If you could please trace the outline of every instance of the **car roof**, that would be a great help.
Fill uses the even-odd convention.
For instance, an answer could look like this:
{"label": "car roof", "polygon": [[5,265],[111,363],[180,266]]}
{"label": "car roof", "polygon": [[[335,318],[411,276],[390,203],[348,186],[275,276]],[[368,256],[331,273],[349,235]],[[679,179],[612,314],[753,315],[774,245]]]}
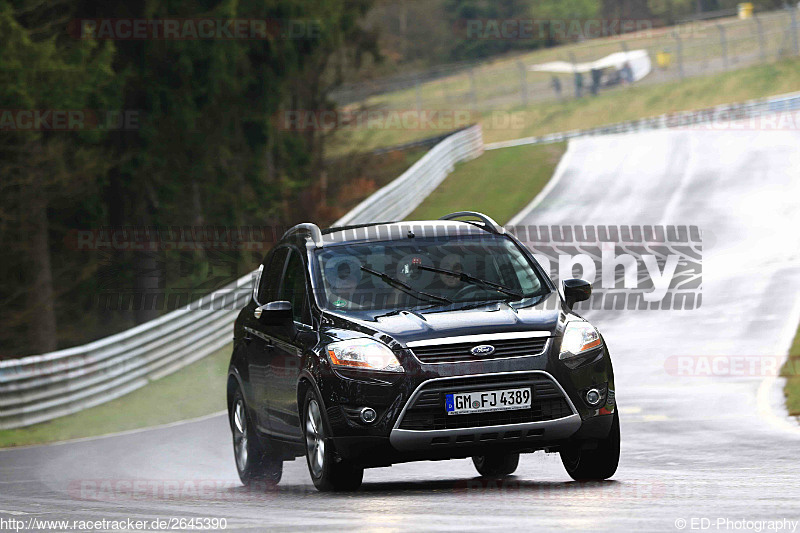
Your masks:
{"label": "car roof", "polygon": [[334,227],[322,230],[323,241],[325,245],[361,242],[372,242],[408,239],[410,230],[416,238],[443,237],[452,237],[468,235],[480,235],[497,237],[496,234],[483,228],[482,224],[474,222],[458,221],[430,220],[423,221],[385,222],[338,227]]}
{"label": "car roof", "polygon": [[[327,245],[362,242],[375,242],[397,240],[412,238],[433,238],[450,239],[469,235],[476,236],[490,236],[495,237],[507,235],[506,230],[490,217],[482,213],[471,211],[458,211],[446,215],[437,220],[390,222],[383,222],[334,227],[322,231],[316,224],[307,222],[298,224],[287,230],[282,237],[281,241],[311,238],[305,245],[321,249]],[[471,217],[470,221],[458,220]]]}

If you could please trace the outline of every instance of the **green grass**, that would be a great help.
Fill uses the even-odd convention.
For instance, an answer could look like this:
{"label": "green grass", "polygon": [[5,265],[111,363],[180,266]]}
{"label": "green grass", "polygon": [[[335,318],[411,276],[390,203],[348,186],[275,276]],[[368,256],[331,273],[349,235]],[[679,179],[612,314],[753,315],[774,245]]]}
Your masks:
{"label": "green grass", "polygon": [[487,151],[479,158],[457,165],[455,169],[435,191],[407,218],[411,220],[434,220],[446,213],[463,210],[482,211],[503,225],[533,199],[549,180],[566,147],[565,143],[548,145],[516,147]]}
{"label": "green grass", "polygon": [[782,370],[782,375],[787,378],[784,391],[786,398],[787,409],[792,416],[800,416],[800,327],[798,330],[790,349],[788,359]]}
{"label": "green grass", "polygon": [[201,416],[225,409],[226,376],[231,350],[230,345],[170,375],[153,382],[131,393],[107,403],[50,421],[23,428],[0,431],[0,447],[30,445],[100,435],[168,423]]}
{"label": "green grass", "polygon": [[[736,102],[800,90],[800,59],[793,58],[774,63],[744,68],[719,74],[653,85],[637,85],[605,92],[596,97],[585,97],[579,100],[535,104],[527,107],[517,106],[500,111],[487,112],[474,116],[482,125],[485,142],[492,142],[596,126],[680,111]],[[332,151],[351,149],[356,146],[363,150],[393,145],[442,133],[449,128],[423,130],[394,128],[390,129],[366,129],[337,132]]]}

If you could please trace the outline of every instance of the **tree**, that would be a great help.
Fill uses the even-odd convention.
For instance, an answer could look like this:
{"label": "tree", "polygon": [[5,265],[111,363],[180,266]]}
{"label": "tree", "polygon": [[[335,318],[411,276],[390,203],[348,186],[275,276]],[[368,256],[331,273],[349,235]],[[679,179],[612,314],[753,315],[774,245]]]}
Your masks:
{"label": "tree", "polygon": [[[520,34],[507,36],[493,32],[495,25],[509,22],[514,26],[524,27],[525,21],[530,19],[529,2],[521,0],[447,0],[444,5],[450,20],[450,24],[458,36],[453,41],[454,45],[450,53],[451,59],[460,60],[481,58],[515,49],[537,48],[545,43],[545,39],[534,31],[531,36],[525,35],[523,30]],[[470,24],[474,25],[471,32]]]}
{"label": "tree", "polygon": [[[284,109],[333,109],[328,93],[359,65],[364,54],[378,55],[374,35],[360,26],[371,0],[147,0],[143,2],[72,0],[0,0],[0,110],[120,110],[137,113],[141,120],[135,130],[77,132],[0,129],[0,243],[12,256],[0,265],[1,320],[0,347],[7,355],[47,351],[59,345],[79,343],[151,318],[167,309],[160,305],[108,310],[98,305],[98,295],[109,291],[142,297],[183,288],[205,294],[254,267],[253,253],[206,250],[183,252],[108,250],[81,253],[68,243],[72,231],[127,227],[282,225],[315,208],[299,201],[323,174],[325,131],[279,127],[274,118]],[[156,39],[108,41],[98,38],[75,38],[68,30],[77,19],[270,20],[280,31],[245,39]],[[215,275],[219,267],[227,269],[227,276]]]}
{"label": "tree", "polygon": [[51,251],[51,226],[49,216],[52,201],[85,179],[95,179],[82,164],[85,158],[93,159],[99,150],[94,147],[92,133],[82,137],[82,150],[67,151],[68,137],[81,134],[61,131],[48,131],[48,125],[29,128],[28,115],[47,117],[63,110],[83,110],[108,102],[103,92],[111,80],[110,63],[114,47],[87,42],[68,41],[54,29],[53,23],[64,18],[57,5],[47,6],[37,2],[0,2],[0,70],[4,78],[0,88],[0,109],[4,110],[5,119],[0,130],[0,173],[3,177],[0,213],[3,219],[0,240],[9,252],[4,274],[18,281],[17,287],[2,287],[4,304],[1,319],[12,329],[25,330],[28,348],[33,351],[50,351],[57,345],[56,298]]}

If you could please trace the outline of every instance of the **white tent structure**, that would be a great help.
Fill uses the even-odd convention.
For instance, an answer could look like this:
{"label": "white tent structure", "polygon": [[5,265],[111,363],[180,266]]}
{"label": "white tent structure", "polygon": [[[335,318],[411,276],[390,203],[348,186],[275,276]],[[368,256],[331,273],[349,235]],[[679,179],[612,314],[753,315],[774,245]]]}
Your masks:
{"label": "white tent structure", "polygon": [[624,67],[626,63],[631,66],[632,76],[632,81],[638,81],[651,72],[652,68],[651,61],[646,50],[640,49],[624,52],[616,52],[592,62],[580,63],[571,63],[564,61],[554,61],[530,66],[528,70],[541,72],[562,73],[588,73],[594,70],[614,69],[618,71]]}

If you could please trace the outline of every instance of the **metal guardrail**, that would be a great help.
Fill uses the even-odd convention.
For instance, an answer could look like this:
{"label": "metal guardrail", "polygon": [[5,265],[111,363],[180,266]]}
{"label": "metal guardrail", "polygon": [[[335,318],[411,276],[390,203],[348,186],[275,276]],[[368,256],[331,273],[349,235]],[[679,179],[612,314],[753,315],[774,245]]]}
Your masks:
{"label": "metal guardrail", "polygon": [[[708,108],[664,114],[652,117],[583,129],[522,138],[485,144],[484,149],[489,150],[526,145],[546,144],[565,141],[575,138],[590,136],[634,132],[670,128],[690,128],[708,124],[719,124],[718,130],[734,129],[735,122],[780,112],[794,111],[800,109],[800,92],[796,92],[738,103],[721,105]],[[789,123],[794,125],[797,121],[793,120]]]}
{"label": "metal guardrail", "polygon": [[[235,282],[180,309],[120,333],[78,347],[12,360],[0,361],[0,429],[23,427],[77,412],[124,395],[206,356],[232,342],[232,321],[250,297],[254,275],[250,273]],[[443,140],[398,178],[375,193],[334,224],[338,226],[378,220],[402,220],[432,191],[440,184],[458,162],[476,157],[482,153],[483,145],[480,126],[476,125],[453,134]]]}
{"label": "metal guardrail", "polygon": [[482,131],[480,125],[474,125],[448,137],[433,148],[399,177],[373,194],[336,222],[333,226],[340,226],[377,220],[401,220],[413,211],[447,176],[453,169],[456,163],[473,159],[483,153]]}

